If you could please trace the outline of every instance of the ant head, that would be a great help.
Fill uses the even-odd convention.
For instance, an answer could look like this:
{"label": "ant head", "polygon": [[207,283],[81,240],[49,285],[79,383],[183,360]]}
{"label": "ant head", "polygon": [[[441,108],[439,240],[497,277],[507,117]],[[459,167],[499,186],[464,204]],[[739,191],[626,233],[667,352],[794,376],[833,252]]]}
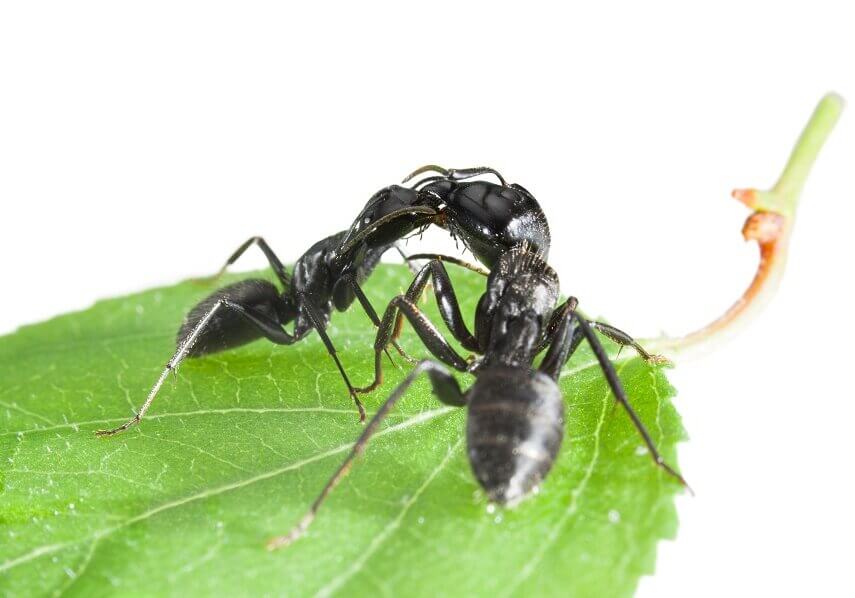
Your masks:
{"label": "ant head", "polygon": [[393,185],[380,190],[372,196],[357,217],[345,235],[337,252],[340,257],[349,254],[363,244],[372,248],[379,247],[393,243],[415,230],[429,223],[437,215],[437,211],[432,205],[429,196],[415,189],[397,185]]}

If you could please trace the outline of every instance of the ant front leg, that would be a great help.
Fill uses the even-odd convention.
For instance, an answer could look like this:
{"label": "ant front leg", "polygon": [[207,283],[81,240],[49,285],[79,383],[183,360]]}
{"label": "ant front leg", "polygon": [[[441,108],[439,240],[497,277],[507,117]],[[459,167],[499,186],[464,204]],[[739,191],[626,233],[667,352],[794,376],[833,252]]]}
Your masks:
{"label": "ant front leg", "polygon": [[[620,349],[627,346],[631,347],[646,361],[652,365],[666,365],[671,363],[669,359],[661,355],[649,353],[635,340],[628,334],[609,324],[593,321],[589,321],[590,327],[619,345]],[[566,310],[572,305],[571,309],[575,310],[578,301],[575,297],[571,297],[554,311],[547,328],[547,332],[537,351],[539,353],[545,349],[553,340]]]}
{"label": "ant front leg", "polygon": [[590,324],[574,308],[566,304],[562,311],[560,324],[539,369],[557,382],[562,367],[578,346],[582,338],[587,340],[595,356],[615,398],[623,407],[639,433],[655,463],[667,473],[672,476],[692,493],[691,489],[681,474],[668,464],[660,454],[642,421],[631,405],[612,363]]}
{"label": "ant front leg", "polygon": [[643,347],[628,334],[615,327],[605,323],[592,321],[590,324],[591,328],[599,332],[617,344],[622,348],[628,346],[633,348],[644,360],[653,365],[663,365],[672,363],[667,357],[661,355],[648,353]]}
{"label": "ant front leg", "polygon": [[[346,283],[351,289],[355,296],[373,324],[376,328],[380,328],[381,322],[375,310],[359,284],[355,275],[352,274],[347,277]],[[409,356],[398,343],[397,340],[392,340],[392,344],[400,355],[406,360],[411,363],[416,363],[416,360]],[[392,361],[391,355],[384,349],[391,363]]]}
{"label": "ant front leg", "polygon": [[375,344],[375,379],[369,386],[357,389],[357,392],[364,393],[374,390],[382,383],[382,362],[380,354],[390,342],[395,342],[402,332],[404,316],[409,319],[427,348],[442,361],[461,371],[468,370],[468,362],[456,352],[418,308],[416,304],[429,280],[432,281],[438,306],[444,321],[456,340],[467,350],[480,353],[477,341],[466,326],[450,279],[442,262],[435,260],[425,265],[414,279],[405,295],[398,296],[391,301],[384,315]]}
{"label": "ant front leg", "polygon": [[427,348],[441,361],[459,371],[466,372],[469,366],[468,362],[456,352],[428,318],[422,313],[414,302],[406,296],[400,294],[390,302],[385,312],[375,343],[375,377],[373,382],[367,387],[356,389],[361,393],[371,392],[382,384],[383,377],[382,366],[382,354],[385,348],[391,340],[395,331],[395,321],[401,313],[408,319]]}
{"label": "ant front leg", "polygon": [[422,361],[412,371],[395,389],[366,426],[347,457],[328,481],[307,512],[289,533],[270,539],[267,544],[267,550],[274,550],[290,544],[305,534],[323,503],[333,490],[348,473],[357,457],[363,453],[370,439],[377,431],[380,424],[400,400],[408,389],[422,373],[428,373],[435,396],[446,405],[458,407],[466,405],[466,398],[455,379],[443,365],[430,361]]}
{"label": "ant front leg", "polygon": [[387,344],[392,343],[396,345],[403,327],[403,319],[406,315],[429,350],[444,362],[459,369],[458,364],[467,362],[454,351],[434,326],[421,312],[416,305],[429,280],[432,281],[438,306],[444,321],[454,336],[468,351],[479,352],[478,343],[465,324],[451,281],[443,264],[437,259],[425,265],[416,276],[405,295],[398,296],[390,302],[380,326],[375,344],[375,379],[369,386],[357,389],[358,393],[367,393],[377,388],[382,382],[382,362],[380,352],[385,352]]}
{"label": "ant front leg", "polygon": [[305,295],[300,295],[301,305],[313,327],[317,332],[338,369],[351,397],[356,405],[359,415],[359,421],[364,422],[366,418],[366,413],[363,405],[358,396],[357,389],[352,385],[346,372],[338,357],[335,347],[326,332],[325,325],[313,306],[309,297]]}
{"label": "ant front leg", "polygon": [[435,261],[451,263],[467,269],[483,276],[489,276],[490,271],[476,264],[471,263],[456,257],[441,254],[425,253],[420,253],[407,256],[403,256],[405,260],[409,261],[426,259]]}

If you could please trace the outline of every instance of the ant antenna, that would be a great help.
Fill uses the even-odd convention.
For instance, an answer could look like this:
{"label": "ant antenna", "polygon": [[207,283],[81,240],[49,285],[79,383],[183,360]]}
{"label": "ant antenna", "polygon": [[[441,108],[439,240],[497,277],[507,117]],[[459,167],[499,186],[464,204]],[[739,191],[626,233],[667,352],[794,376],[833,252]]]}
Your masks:
{"label": "ant antenna", "polygon": [[447,177],[436,175],[435,176],[431,176],[421,179],[415,183],[412,187],[412,189],[419,190],[426,185],[433,182],[442,180]]}
{"label": "ant antenna", "polygon": [[508,186],[503,176],[495,169],[488,167],[476,167],[460,169],[448,169],[435,165],[425,165],[415,170],[402,180],[402,184],[404,184],[421,174],[428,172],[437,172],[441,177],[456,181],[464,180],[485,174],[491,174],[497,177],[503,187]]}
{"label": "ant antenna", "polygon": [[474,168],[456,169],[449,169],[447,177],[456,181],[463,180],[486,174],[491,174],[497,177],[503,187],[507,187],[507,183],[500,173],[494,169],[489,167],[472,167]]}
{"label": "ant antenna", "polygon": [[435,165],[429,165],[431,164],[420,167],[412,172],[402,180],[402,185],[408,182],[421,174],[428,172],[434,172],[438,173],[443,177],[450,177],[450,171],[442,167]]}

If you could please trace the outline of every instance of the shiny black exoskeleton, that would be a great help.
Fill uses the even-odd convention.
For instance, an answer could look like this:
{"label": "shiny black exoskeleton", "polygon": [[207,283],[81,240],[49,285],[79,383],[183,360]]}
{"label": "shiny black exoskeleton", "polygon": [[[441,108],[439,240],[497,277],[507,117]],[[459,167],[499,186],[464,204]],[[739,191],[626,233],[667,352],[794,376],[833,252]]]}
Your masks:
{"label": "shiny black exoskeleton", "polygon": [[[272,539],[267,546],[272,549],[288,544],[305,532],[323,501],[344,476],[386,416],[420,375],[427,373],[437,398],[444,404],[467,408],[467,445],[469,461],[474,474],[492,502],[514,504],[532,492],[550,472],[564,437],[564,402],[557,382],[562,368],[584,338],[589,342],[616,399],[622,404],[635,425],[655,462],[685,486],[683,478],[662,459],[644,426],[630,404],[612,364],[594,331],[601,333],[622,345],[634,347],[647,361],[656,363],[662,359],[647,353],[630,336],[606,324],[587,321],[577,310],[577,300],[572,297],[558,307],[559,277],[538,254],[524,244],[500,255],[493,268],[476,309],[474,335],[466,326],[443,262],[433,260],[419,272],[406,294],[395,297],[387,307],[375,343],[375,383],[362,391],[372,390],[380,383],[383,350],[399,333],[401,318],[407,318],[425,345],[439,361],[422,361],[396,388],[368,424],[349,455],[329,481],[299,524],[287,535]],[[470,361],[459,354],[415,304],[431,278],[440,312],[452,335],[464,348],[480,356]],[[475,382],[464,392],[448,368],[475,375]],[[533,366],[536,356],[547,350],[538,367]]]}
{"label": "shiny black exoskeleton", "polygon": [[[350,229],[330,236],[316,243],[298,259],[291,275],[261,236],[250,238],[233,253],[221,270],[220,274],[254,244],[261,249],[282,286],[282,290],[263,279],[244,280],[221,288],[203,300],[190,311],[177,335],[177,349],[139,411],[128,422],[112,430],[100,430],[98,435],[112,435],[138,423],[148,409],[168,373],[178,367],[182,360],[229,349],[263,338],[278,344],[291,345],[306,337],[312,329],[316,330],[337,367],[359,411],[360,421],[365,420],[365,411],[326,331],[333,310],[346,311],[356,299],[376,326],[380,321],[360,286],[373,270],[384,253],[407,234],[433,224],[442,226],[461,239],[485,265],[492,266],[500,253],[524,242],[545,253],[549,245],[549,229],[542,211],[533,196],[519,185],[507,185],[499,173],[489,168],[450,170],[428,165],[417,170],[404,181],[428,171],[438,171],[442,175],[425,178],[411,188],[395,185],[382,189],[372,197]],[[481,174],[495,174],[502,185],[482,181],[462,182]],[[293,321],[293,333],[286,332],[283,327]],[[450,261],[478,269],[459,260],[445,257]]]}
{"label": "shiny black exoskeleton", "polygon": [[[242,280],[219,289],[204,299],[189,312],[177,335],[177,350],[166,366],[138,413],[126,423],[114,429],[97,431],[100,436],[116,434],[139,422],[148,409],[169,372],[175,370],[186,357],[194,357],[230,349],[264,337],[275,344],[291,345],[306,337],[311,330],[316,330],[337,367],[358,409],[361,421],[365,419],[365,411],[337,355],[336,350],[326,331],[333,309],[344,311],[357,299],[376,326],[380,324],[379,318],[360,286],[373,270],[390,244],[377,244],[375,239],[368,239],[348,255],[336,253],[346,233],[341,231],[316,243],[297,260],[291,275],[262,238],[253,236],[238,248],[215,277],[236,261],[250,246],[256,245],[262,250],[282,287],[278,289],[273,283],[263,279]],[[283,327],[293,321],[293,333],[287,332]]]}
{"label": "shiny black exoskeleton", "polygon": [[[391,243],[433,224],[446,229],[466,246],[481,263],[491,268],[505,251],[525,243],[533,250],[547,257],[550,245],[550,233],[547,220],[538,202],[530,192],[518,184],[507,184],[502,176],[492,168],[447,169],[430,165],[419,169],[404,179],[404,183],[425,172],[439,172],[439,175],[426,177],[411,187],[393,185],[380,190],[370,199],[345,236],[340,251],[346,254],[370,239],[375,243]],[[496,175],[501,184],[482,180],[468,181],[467,179],[486,174]],[[408,211],[415,207],[423,209],[420,213]]]}

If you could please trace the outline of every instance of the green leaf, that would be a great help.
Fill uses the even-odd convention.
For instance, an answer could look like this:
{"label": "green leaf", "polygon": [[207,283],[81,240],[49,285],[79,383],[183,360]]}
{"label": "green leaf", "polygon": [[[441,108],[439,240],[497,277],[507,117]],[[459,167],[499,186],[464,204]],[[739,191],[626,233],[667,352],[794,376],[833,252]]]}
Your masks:
{"label": "green leaf", "polygon": [[[681,488],[651,462],[627,416],[612,398],[590,352],[584,346],[570,362],[561,383],[568,407],[565,441],[555,468],[539,493],[513,509],[489,508],[468,467],[464,440],[465,412],[438,404],[425,381],[418,382],[320,513],[306,538],[273,554],[264,550],[264,542],[294,525],[360,433],[355,410],[317,335],[289,348],[257,342],[240,349],[185,363],[174,382],[167,382],[142,425],[113,438],[94,438],[95,429],[120,424],[138,407],[173,351],[175,331],[188,309],[212,289],[187,281],[176,286],[100,302],[91,309],[30,326],[0,341],[0,595],[208,594],[349,595],[630,595],[642,575],[653,571],[657,541],[674,536],[677,525],[673,497]],[[635,406],[667,459],[674,463],[676,443],[684,436],[679,419],[669,400],[674,393],[663,373],[625,352],[617,367]],[[330,332],[354,381],[364,385],[371,377],[373,330],[367,317],[357,308],[334,316]],[[378,308],[406,286],[409,275],[405,268],[382,266],[366,286],[367,293]],[[471,314],[485,282],[475,274],[452,272],[465,314]],[[404,374],[387,366],[387,384],[365,400],[371,413]],[[427,354],[408,326],[402,341],[414,356]],[[423,303],[438,323],[432,299]]]}

